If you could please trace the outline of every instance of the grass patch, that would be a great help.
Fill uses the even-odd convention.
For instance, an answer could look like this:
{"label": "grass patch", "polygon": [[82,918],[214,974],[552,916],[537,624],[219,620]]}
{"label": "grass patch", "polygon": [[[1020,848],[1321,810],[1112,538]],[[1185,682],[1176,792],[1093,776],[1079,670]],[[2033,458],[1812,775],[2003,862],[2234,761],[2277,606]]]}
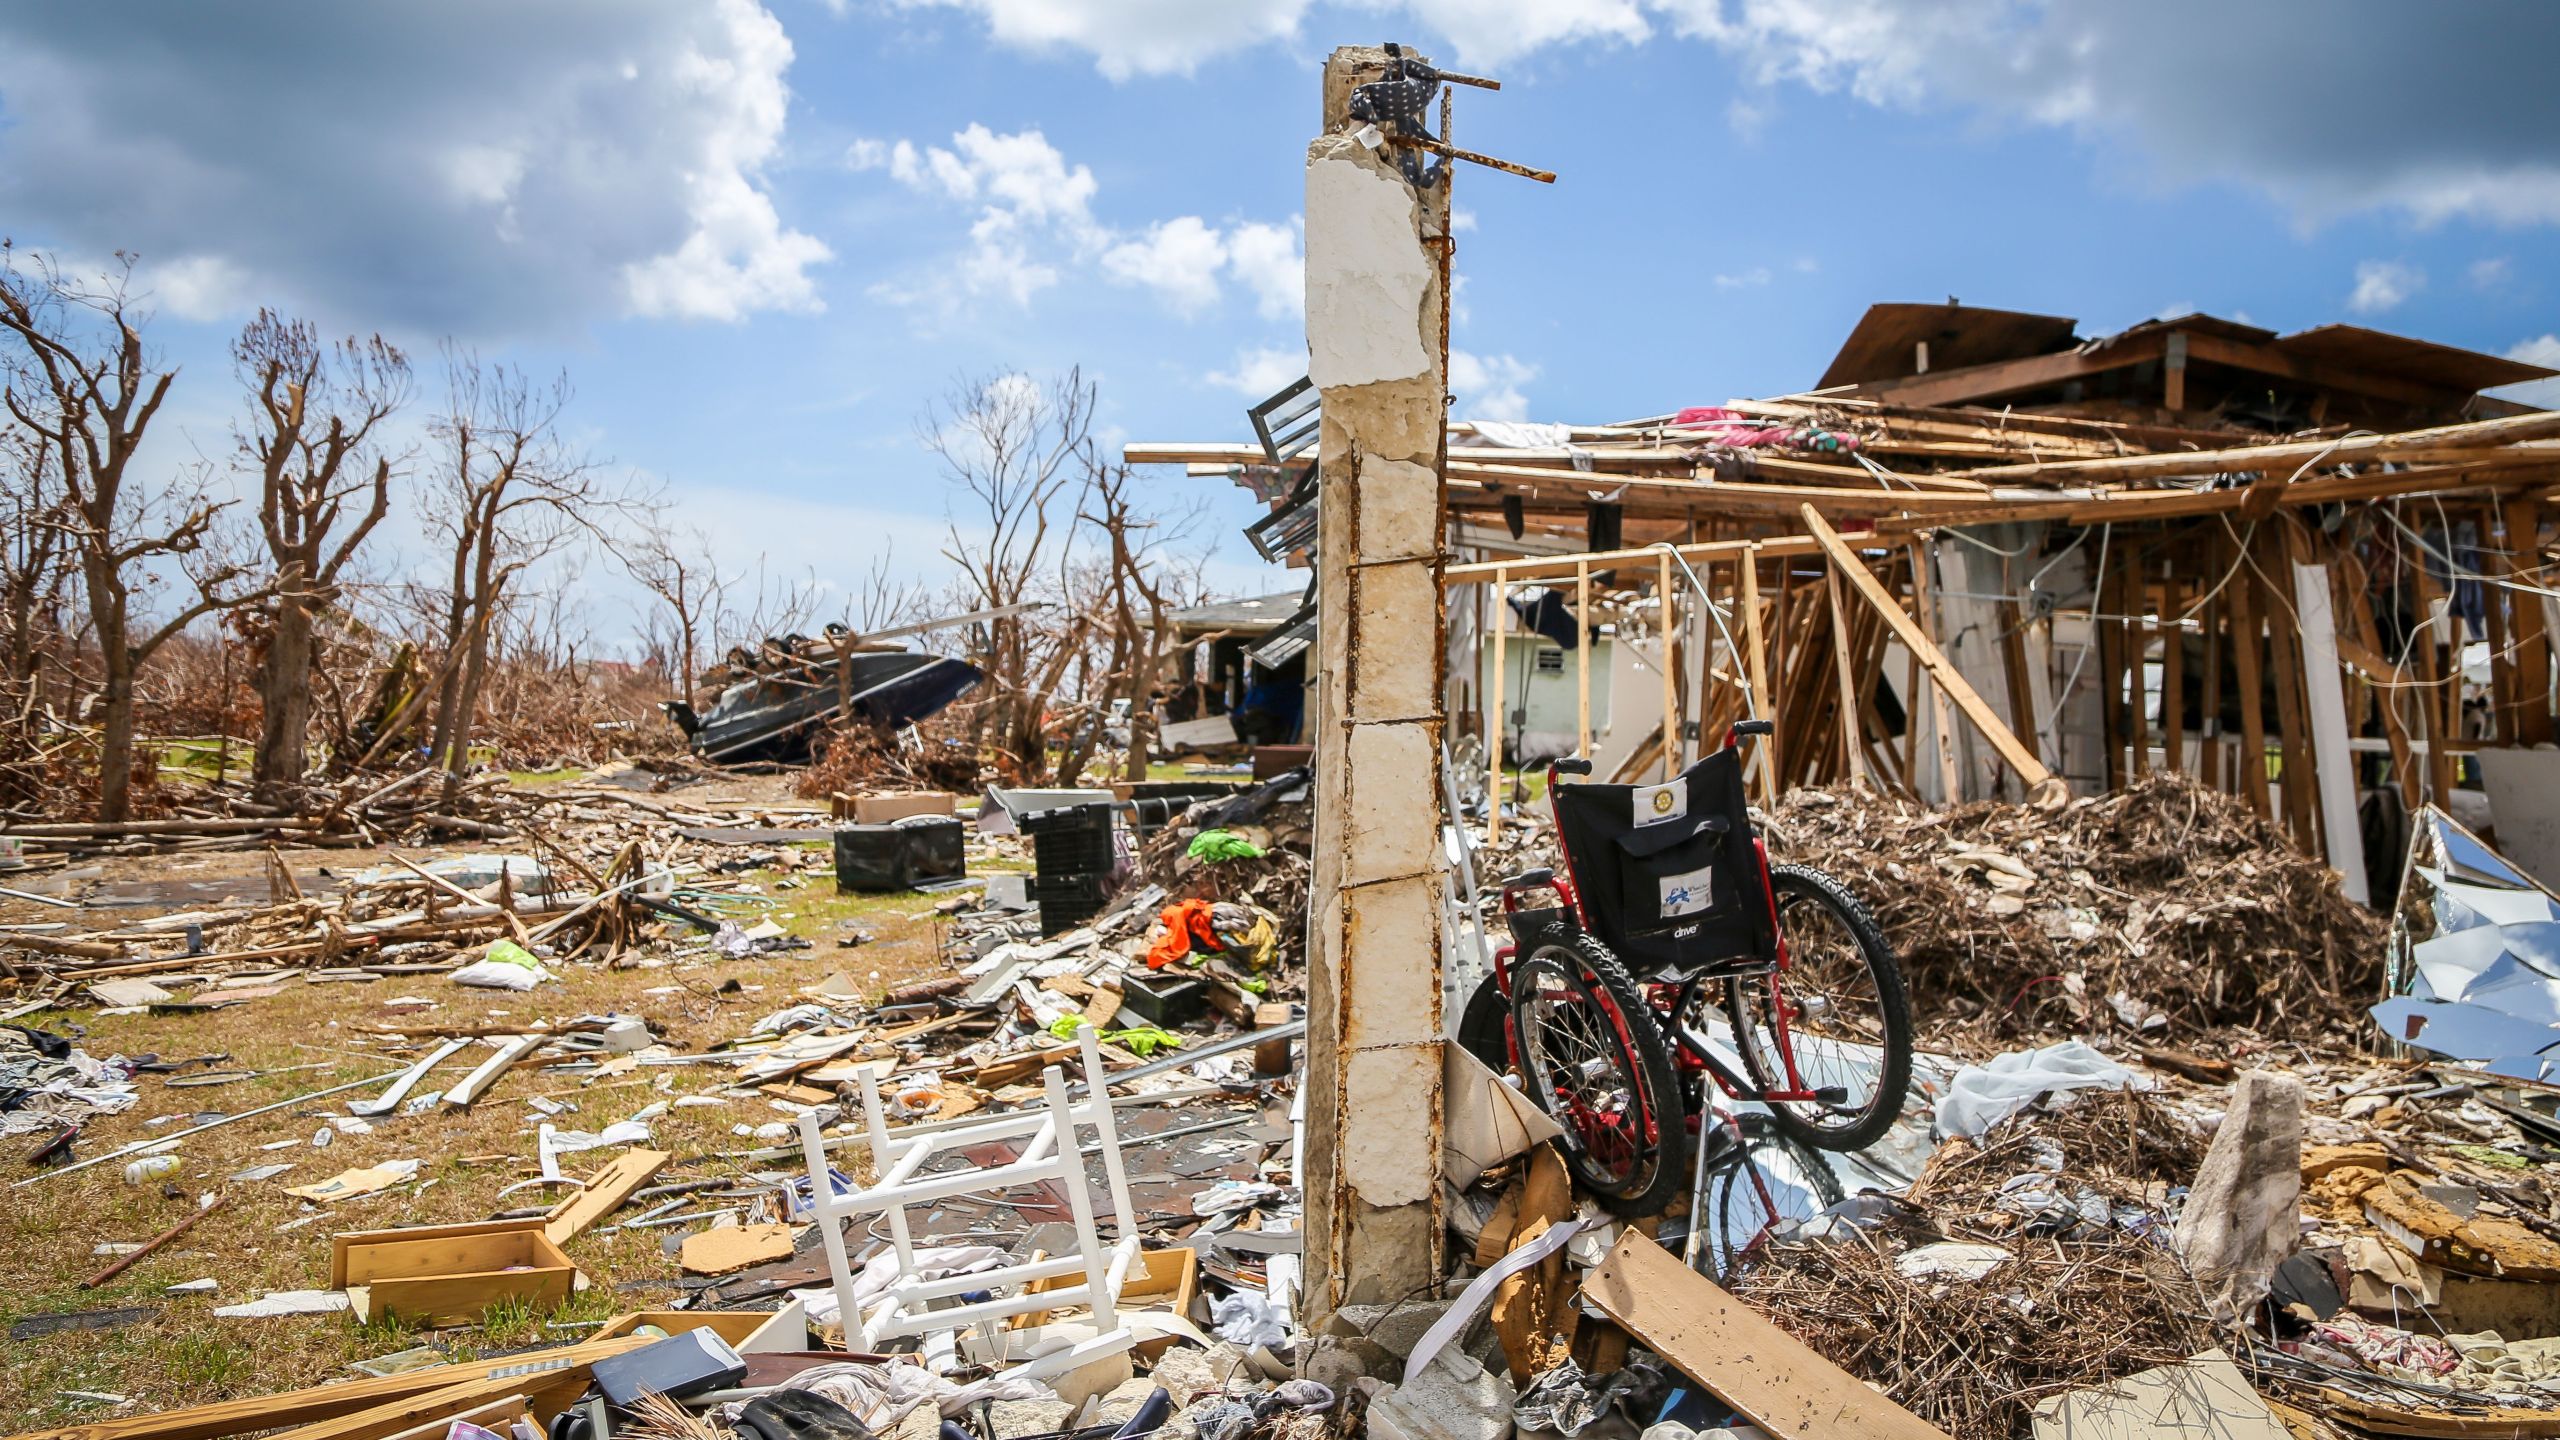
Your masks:
{"label": "grass patch", "polygon": [[580,767],[564,767],[559,769],[538,771],[510,769],[506,772],[512,786],[519,788],[535,788],[572,782],[584,778],[590,772]]}

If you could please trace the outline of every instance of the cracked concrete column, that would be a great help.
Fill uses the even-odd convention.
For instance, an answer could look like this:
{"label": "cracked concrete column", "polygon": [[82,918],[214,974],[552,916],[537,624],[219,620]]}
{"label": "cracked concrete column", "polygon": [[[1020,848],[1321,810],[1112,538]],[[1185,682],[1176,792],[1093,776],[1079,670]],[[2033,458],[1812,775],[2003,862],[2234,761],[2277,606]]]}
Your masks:
{"label": "cracked concrete column", "polygon": [[1444,392],[1440,241],[1447,235],[1447,186],[1418,194],[1403,176],[1392,146],[1363,144],[1347,114],[1352,87],[1383,75],[1383,51],[1349,46],[1332,54],[1325,71],[1325,134],[1308,148],[1305,206],[1309,372],[1322,397],[1318,703],[1314,713],[1315,820],[1309,975],[1305,1300],[1312,1321],[1344,1304],[1392,1301],[1437,1288],[1444,1270],[1440,1172],[1442,1117],[1441,921],[1434,865],[1441,811],[1438,775],[1445,637],[1439,535]]}

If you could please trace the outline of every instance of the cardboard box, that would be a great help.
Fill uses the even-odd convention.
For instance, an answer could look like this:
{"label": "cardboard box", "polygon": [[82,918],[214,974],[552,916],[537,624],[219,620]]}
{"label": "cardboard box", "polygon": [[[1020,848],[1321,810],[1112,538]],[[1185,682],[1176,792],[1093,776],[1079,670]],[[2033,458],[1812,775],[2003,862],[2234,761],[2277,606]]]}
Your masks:
{"label": "cardboard box", "polygon": [[542,1216],[528,1219],[339,1234],[333,1237],[330,1287],[347,1291],[353,1314],[360,1322],[388,1312],[428,1325],[475,1324],[493,1304],[522,1300],[537,1310],[553,1309],[568,1299],[581,1280],[575,1265],[545,1234]]}
{"label": "cardboard box", "polygon": [[949,792],[888,792],[854,796],[852,819],[861,824],[883,824],[916,815],[952,815],[956,813],[957,797]]}

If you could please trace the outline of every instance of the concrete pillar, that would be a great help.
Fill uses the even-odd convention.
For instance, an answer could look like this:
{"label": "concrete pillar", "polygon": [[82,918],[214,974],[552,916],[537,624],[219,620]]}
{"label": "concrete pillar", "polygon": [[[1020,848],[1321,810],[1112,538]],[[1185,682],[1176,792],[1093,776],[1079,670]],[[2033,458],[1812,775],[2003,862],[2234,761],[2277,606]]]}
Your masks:
{"label": "concrete pillar", "polygon": [[1306,1305],[1311,1326],[1342,1304],[1392,1301],[1436,1287],[1443,1273],[1440,916],[1436,873],[1444,631],[1438,456],[1444,418],[1441,238],[1447,234],[1447,187],[1418,194],[1400,172],[1393,147],[1364,145],[1347,116],[1352,87],[1383,75],[1383,51],[1346,46],[1325,67],[1325,133],[1308,147],[1305,200],[1309,373],[1321,392],[1318,698],[1311,731],[1316,766],[1305,1155]]}

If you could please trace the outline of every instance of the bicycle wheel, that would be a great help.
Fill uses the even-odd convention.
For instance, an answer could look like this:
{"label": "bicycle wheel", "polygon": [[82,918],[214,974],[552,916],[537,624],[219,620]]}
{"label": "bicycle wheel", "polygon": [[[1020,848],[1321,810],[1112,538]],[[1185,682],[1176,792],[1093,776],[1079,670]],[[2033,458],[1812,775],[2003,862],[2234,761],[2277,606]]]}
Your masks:
{"label": "bicycle wheel", "polygon": [[1760,1114],[1740,1116],[1741,1142],[1710,1167],[1707,1202],[1700,1211],[1706,1234],[1698,1255],[1711,1279],[1728,1282],[1782,1224],[1806,1222],[1845,1197],[1840,1180],[1816,1150],[1791,1136]]}
{"label": "bicycle wheel", "polygon": [[1669,1050],[1636,985],[1605,946],[1581,931],[1559,928],[1541,939],[1510,969],[1513,1031],[1528,1092],[1567,1132],[1566,1161],[1572,1176],[1611,1210],[1630,1215],[1660,1214],[1680,1186],[1684,1115]]}
{"label": "bicycle wheel", "polygon": [[1810,866],[1783,865],[1770,872],[1788,965],[1782,974],[1741,975],[1727,983],[1728,1009],[1748,1076],[1763,1092],[1787,1089],[1789,1051],[1803,1085],[1824,1098],[1768,1102],[1774,1125],[1800,1141],[1828,1150],[1857,1150],[1880,1140],[1899,1114],[1912,1076],[1913,1027],[1899,967],[1872,916],[1838,881]]}

